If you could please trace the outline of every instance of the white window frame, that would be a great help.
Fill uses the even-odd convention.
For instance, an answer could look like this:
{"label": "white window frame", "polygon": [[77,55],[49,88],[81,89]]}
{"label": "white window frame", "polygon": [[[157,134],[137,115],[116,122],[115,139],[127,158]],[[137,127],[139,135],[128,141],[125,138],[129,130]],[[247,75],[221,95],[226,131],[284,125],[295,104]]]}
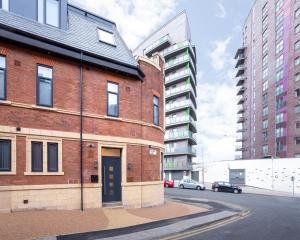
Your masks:
{"label": "white window frame", "polygon": [[[112,46],[116,46],[116,43],[115,34],[111,31],[101,28],[97,28],[97,32],[99,41]],[[106,37],[109,37],[107,36],[111,37],[111,39],[107,39]]]}

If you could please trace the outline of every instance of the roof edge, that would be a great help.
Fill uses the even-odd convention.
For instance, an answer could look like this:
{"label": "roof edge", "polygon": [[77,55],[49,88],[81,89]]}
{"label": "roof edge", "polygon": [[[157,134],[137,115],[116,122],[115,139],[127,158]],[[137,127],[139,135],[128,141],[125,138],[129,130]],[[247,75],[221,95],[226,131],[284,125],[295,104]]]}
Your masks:
{"label": "roof edge", "polygon": [[113,70],[117,72],[122,72],[129,75],[134,76],[143,81],[145,75],[139,67],[139,66],[132,65],[121,62],[108,58],[95,54],[90,53],[83,50],[59,43],[36,35],[30,34],[21,30],[9,27],[5,25],[0,24],[0,38],[8,40],[19,43],[20,45],[24,45],[32,47],[37,49],[41,49],[47,51],[70,58],[78,60],[81,52],[86,56],[86,61],[104,68]]}
{"label": "roof edge", "polygon": [[68,3],[68,7],[74,8],[78,10],[91,15],[96,18],[100,18],[98,19],[103,20],[109,22],[109,23],[114,25],[115,27],[116,25],[116,23],[115,22],[103,17],[89,11],[85,9],[70,3]]}
{"label": "roof edge", "polygon": [[135,48],[133,51],[134,52],[143,44],[153,35],[158,32],[164,27],[173,21],[178,17],[183,14],[187,15],[186,9],[184,9],[184,10],[177,14],[173,17],[170,19],[165,23],[157,29],[151,33],[139,44]]}

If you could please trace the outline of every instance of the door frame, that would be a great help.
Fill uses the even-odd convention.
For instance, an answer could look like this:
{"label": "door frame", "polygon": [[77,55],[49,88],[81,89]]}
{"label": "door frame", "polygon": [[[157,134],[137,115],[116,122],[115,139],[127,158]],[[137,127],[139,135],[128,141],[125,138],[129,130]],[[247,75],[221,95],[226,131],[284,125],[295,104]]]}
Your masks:
{"label": "door frame", "polygon": [[100,189],[101,190],[99,194],[101,194],[101,203],[103,203],[102,194],[102,190],[103,186],[102,181],[102,148],[117,148],[121,149],[121,154],[120,158],[121,162],[121,201],[123,201],[123,197],[122,199],[123,193],[123,186],[127,181],[127,145],[125,144],[112,142],[108,142],[104,143],[105,142],[102,142],[98,143],[98,178]]}

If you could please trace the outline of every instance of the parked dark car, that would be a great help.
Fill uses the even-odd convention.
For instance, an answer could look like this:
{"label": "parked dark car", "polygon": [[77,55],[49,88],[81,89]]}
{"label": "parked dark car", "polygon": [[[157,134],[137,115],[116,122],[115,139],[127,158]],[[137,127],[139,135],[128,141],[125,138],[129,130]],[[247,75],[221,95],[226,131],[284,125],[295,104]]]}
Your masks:
{"label": "parked dark car", "polygon": [[218,181],[219,182],[214,182],[212,185],[212,190],[215,192],[226,192],[237,193],[235,194],[239,193],[242,193],[242,189],[239,186],[233,185],[232,184],[228,182]]}

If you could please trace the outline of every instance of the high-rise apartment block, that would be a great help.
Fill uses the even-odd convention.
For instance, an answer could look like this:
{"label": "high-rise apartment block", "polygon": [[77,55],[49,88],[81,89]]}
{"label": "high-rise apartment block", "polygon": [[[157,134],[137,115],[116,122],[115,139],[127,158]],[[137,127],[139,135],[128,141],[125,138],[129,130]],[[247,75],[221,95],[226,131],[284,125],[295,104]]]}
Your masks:
{"label": "high-rise apartment block", "polygon": [[249,159],[265,157],[300,157],[300,0],[257,0],[250,12],[243,28],[243,36],[242,45],[237,51],[235,56],[236,62],[236,85],[238,89],[238,116],[237,120],[238,126],[237,130],[238,134],[237,140],[238,144],[236,149],[242,159]]}
{"label": "high-rise apartment block", "polygon": [[172,19],[143,41],[134,51],[135,55],[142,55],[150,57],[155,53],[159,52],[165,60],[164,73],[165,71],[165,125],[166,129],[165,138],[165,152],[163,166],[166,179],[182,179],[184,175],[190,175],[192,168],[192,158],[197,156],[195,146],[197,144],[195,134],[197,131],[196,122],[197,118],[196,114],[197,104],[196,99],[197,95],[196,90],[197,83],[196,76],[197,71],[196,64],[196,52],[195,47],[191,43],[191,36],[186,12],[184,11]]}

